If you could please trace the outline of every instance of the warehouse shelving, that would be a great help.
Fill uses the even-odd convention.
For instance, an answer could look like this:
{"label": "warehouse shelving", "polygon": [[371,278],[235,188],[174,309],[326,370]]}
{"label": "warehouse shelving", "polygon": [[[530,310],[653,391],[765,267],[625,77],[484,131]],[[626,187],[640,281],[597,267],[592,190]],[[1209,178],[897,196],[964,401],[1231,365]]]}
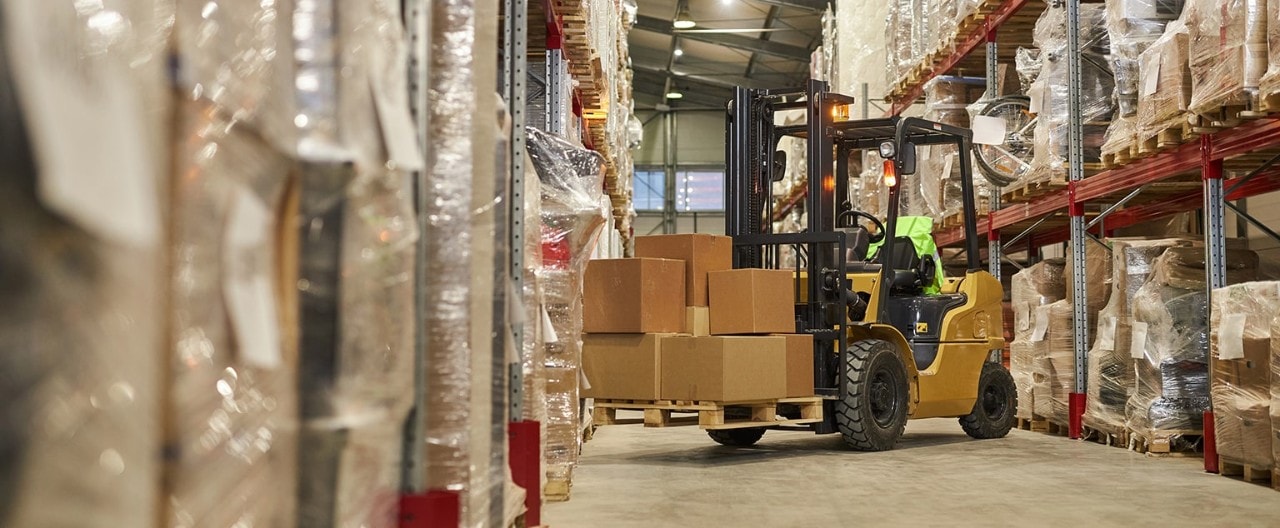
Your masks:
{"label": "warehouse shelving", "polygon": [[[1228,209],[1272,238],[1280,240],[1277,233],[1231,202],[1280,190],[1280,120],[1273,115],[1251,120],[1230,128],[1209,132],[1198,138],[1148,157],[1085,177],[1084,171],[1080,89],[1080,52],[1068,52],[1069,84],[1069,176],[1067,185],[1025,202],[1000,206],[999,190],[993,191],[991,212],[979,221],[978,232],[988,240],[987,256],[993,270],[998,270],[1006,252],[1017,252],[1070,241],[1073,250],[1068,262],[1074,268],[1072,288],[1075,298],[1074,336],[1077,380],[1071,399],[1071,438],[1081,436],[1080,417],[1084,410],[1085,375],[1088,347],[1087,308],[1084,266],[1085,245],[1119,229],[1186,212],[1201,210],[1207,258],[1206,273],[1208,291],[1225,286],[1225,234],[1223,218]],[[900,114],[917,101],[927,80],[957,71],[981,42],[987,41],[988,85],[995,85],[998,43],[1029,41],[1030,26],[1004,26],[1014,13],[1027,12],[1024,0],[1008,0],[998,3],[981,26],[963,27],[953,54],[927,58],[923,75],[909,79],[911,84],[892,99],[891,114]],[[1066,0],[1069,50],[1079,50],[1079,0]],[[1205,471],[1217,472],[1217,461],[1213,453],[1212,412],[1205,416]],[[964,233],[959,227],[939,231],[935,237],[939,247],[956,247],[964,243]]]}

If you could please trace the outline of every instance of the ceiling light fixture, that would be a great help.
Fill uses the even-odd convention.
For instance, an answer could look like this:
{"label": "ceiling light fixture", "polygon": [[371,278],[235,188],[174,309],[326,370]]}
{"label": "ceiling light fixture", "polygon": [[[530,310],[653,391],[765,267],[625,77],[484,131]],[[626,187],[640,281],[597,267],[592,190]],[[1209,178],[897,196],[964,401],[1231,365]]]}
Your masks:
{"label": "ceiling light fixture", "polygon": [[665,94],[666,99],[681,99],[684,95],[678,91],[672,90]]}
{"label": "ceiling light fixture", "polygon": [[680,48],[676,48],[673,53],[676,57],[680,57],[684,54],[683,50]]}
{"label": "ceiling light fixture", "polygon": [[674,21],[672,26],[676,29],[690,29],[696,26],[696,22],[691,18],[687,4],[682,4]]}

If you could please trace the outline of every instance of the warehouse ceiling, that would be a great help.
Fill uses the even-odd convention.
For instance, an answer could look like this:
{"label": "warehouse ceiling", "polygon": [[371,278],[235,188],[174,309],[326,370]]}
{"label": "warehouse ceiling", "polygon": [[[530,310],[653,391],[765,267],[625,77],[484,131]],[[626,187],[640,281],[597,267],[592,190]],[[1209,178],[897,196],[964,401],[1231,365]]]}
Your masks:
{"label": "warehouse ceiling", "polygon": [[[637,109],[651,109],[664,102],[674,108],[724,108],[735,86],[764,87],[800,86],[809,76],[809,54],[821,43],[821,19],[827,0],[638,0],[638,21],[630,33],[629,44],[635,81],[633,88]],[[672,23],[678,19],[694,21],[691,29],[676,29]],[[664,96],[670,92],[679,92],[683,97],[673,100]]]}

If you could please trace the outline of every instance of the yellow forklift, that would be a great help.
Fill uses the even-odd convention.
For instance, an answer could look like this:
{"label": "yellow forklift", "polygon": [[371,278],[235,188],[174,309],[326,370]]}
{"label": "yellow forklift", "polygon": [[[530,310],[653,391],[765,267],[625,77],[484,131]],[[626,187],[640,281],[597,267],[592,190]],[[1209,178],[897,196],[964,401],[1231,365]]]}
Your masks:
{"label": "yellow forklift", "polygon": [[[805,88],[780,90],[737,88],[726,119],[726,234],[734,238],[734,268],[781,268],[781,247],[794,248],[796,287],[796,331],[814,336],[815,394],[824,398],[824,421],[803,427],[820,434],[837,433],[855,450],[880,451],[894,448],[909,418],[958,417],[961,428],[974,439],[1005,437],[1015,421],[1016,395],[1014,380],[1000,361],[1003,345],[1003,291],[1000,282],[981,266],[976,225],[976,209],[970,156],[972,131],[916,118],[836,119],[854,98],[828,91],[825,82],[811,80]],[[966,270],[963,277],[943,278],[937,252],[922,254],[920,241],[904,235],[909,220],[919,226],[920,217],[899,217],[902,177],[915,174],[917,147],[955,144],[962,183]],[[807,223],[799,233],[772,233],[773,184],[785,170],[785,153],[776,150],[779,139],[789,135],[807,140]],[[848,197],[850,157],[874,149],[883,161],[884,187],[889,190],[887,217],[882,219],[854,208]],[[751,445],[763,437],[764,427],[708,431],[714,441],[727,445]],[[805,124],[775,125],[775,111],[805,109]]]}

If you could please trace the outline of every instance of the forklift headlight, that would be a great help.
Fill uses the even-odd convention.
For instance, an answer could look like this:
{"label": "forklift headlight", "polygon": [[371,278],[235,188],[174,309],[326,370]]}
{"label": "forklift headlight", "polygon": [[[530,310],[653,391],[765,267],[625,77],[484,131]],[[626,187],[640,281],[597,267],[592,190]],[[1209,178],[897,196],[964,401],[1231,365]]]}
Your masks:
{"label": "forklift headlight", "polygon": [[894,157],[896,153],[896,146],[894,142],[890,141],[884,141],[879,146],[879,153],[881,158],[886,159],[890,159]]}

